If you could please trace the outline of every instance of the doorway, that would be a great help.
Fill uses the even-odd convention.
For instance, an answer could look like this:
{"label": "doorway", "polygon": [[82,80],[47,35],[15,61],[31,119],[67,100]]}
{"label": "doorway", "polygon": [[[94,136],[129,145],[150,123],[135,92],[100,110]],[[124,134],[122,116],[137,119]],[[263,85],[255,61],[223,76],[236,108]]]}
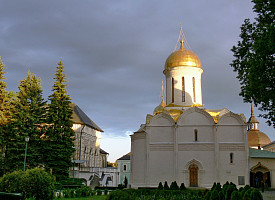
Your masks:
{"label": "doorway", "polygon": [[198,166],[196,164],[192,164],[189,166],[190,182],[190,187],[198,187]]}

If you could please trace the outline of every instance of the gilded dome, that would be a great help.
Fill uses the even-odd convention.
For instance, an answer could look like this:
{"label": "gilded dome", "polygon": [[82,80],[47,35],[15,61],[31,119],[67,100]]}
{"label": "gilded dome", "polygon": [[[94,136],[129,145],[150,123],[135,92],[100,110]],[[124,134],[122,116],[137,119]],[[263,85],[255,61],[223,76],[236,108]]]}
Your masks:
{"label": "gilded dome", "polygon": [[164,100],[163,98],[161,104],[157,106],[154,110],[154,115],[161,113],[162,113],[166,105],[164,101]]}
{"label": "gilded dome", "polygon": [[269,138],[266,134],[262,132],[257,130],[255,131],[252,130],[248,132],[248,143],[250,147],[256,147],[260,146],[261,147],[266,145],[270,143],[271,142]]}
{"label": "gilded dome", "polygon": [[167,59],[165,65],[165,69],[167,69],[179,66],[186,66],[202,68],[200,59],[199,58],[194,52],[185,49],[183,43],[184,43],[182,39],[180,49],[172,53]]}

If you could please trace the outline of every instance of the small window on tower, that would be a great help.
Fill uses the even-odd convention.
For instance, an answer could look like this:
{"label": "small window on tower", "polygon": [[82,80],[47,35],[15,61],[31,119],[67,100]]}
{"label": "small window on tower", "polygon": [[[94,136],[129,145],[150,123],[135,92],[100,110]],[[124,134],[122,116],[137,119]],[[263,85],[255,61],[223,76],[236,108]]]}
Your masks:
{"label": "small window on tower", "polygon": [[198,130],[196,128],[194,131],[194,140],[197,141],[198,141]]}
{"label": "small window on tower", "polygon": [[123,170],[126,171],[127,167],[126,165],[123,165]]}
{"label": "small window on tower", "polygon": [[193,84],[193,97],[195,103],[196,101],[196,97],[195,84],[195,77],[192,78]]}
{"label": "small window on tower", "polygon": [[172,89],[171,87],[172,91],[172,103],[174,103],[174,78],[172,78]]}
{"label": "small window on tower", "polygon": [[182,102],[185,102],[185,84],[184,77],[182,77]]}
{"label": "small window on tower", "polygon": [[234,154],[232,153],[230,153],[230,163],[232,164],[234,160]]}

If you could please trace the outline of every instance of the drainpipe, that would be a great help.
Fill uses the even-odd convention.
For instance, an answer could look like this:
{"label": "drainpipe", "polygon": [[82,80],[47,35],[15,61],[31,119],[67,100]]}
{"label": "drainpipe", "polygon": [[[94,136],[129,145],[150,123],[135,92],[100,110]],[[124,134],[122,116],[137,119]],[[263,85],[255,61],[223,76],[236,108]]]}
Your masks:
{"label": "drainpipe", "polygon": [[[79,156],[79,160],[81,160],[81,156],[82,146],[82,137],[83,131],[85,127],[85,123],[81,130],[80,135],[80,149]],[[79,169],[80,167],[80,162],[79,164]]]}

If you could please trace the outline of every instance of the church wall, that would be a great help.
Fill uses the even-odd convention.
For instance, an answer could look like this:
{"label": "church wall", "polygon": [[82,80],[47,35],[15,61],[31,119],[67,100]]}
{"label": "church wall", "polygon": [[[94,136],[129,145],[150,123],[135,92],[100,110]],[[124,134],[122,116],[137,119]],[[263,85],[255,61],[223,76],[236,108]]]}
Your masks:
{"label": "church wall", "polygon": [[218,141],[221,142],[245,142],[245,135],[244,131],[243,126],[247,126],[245,124],[241,124],[239,120],[234,117],[228,116],[221,118],[217,125],[217,129]]}
{"label": "church wall", "polygon": [[131,137],[131,179],[130,177],[131,183],[131,187],[136,188],[140,186],[144,186],[146,173],[146,133],[144,132],[140,133],[134,133]]}
{"label": "church wall", "polygon": [[[213,126],[179,126],[177,131],[178,135],[178,143],[185,142],[214,142]],[[195,141],[195,132],[197,129],[197,141]]]}
{"label": "church wall", "polygon": [[[219,180],[221,184],[223,184],[227,181],[235,183],[237,185],[239,185],[238,180],[238,176],[244,176],[245,182],[245,184],[249,184],[248,180],[247,163],[247,154],[245,150],[241,151],[235,151],[233,146],[230,150],[220,150],[219,153],[219,167],[218,165],[219,171]],[[233,161],[231,164],[230,158],[230,154],[233,153]]]}
{"label": "church wall", "polygon": [[149,152],[148,175],[148,182],[147,186],[152,187],[157,187],[160,181],[161,182],[167,181],[169,183],[170,183],[175,180],[174,179],[174,170],[173,172],[174,166],[174,153],[173,148],[169,149],[166,149],[162,147],[161,146],[159,150],[152,150]]}
{"label": "church wall", "polygon": [[272,188],[274,189],[275,187],[275,159],[273,158],[249,158],[249,171],[260,162],[263,166],[267,167],[270,171],[271,187]]}
{"label": "church wall", "polygon": [[216,171],[215,162],[214,149],[212,148],[211,150],[207,149],[201,150],[195,148],[195,146],[192,150],[180,151],[179,149],[178,156],[178,172],[177,181],[179,184],[183,182],[188,188],[190,185],[190,180],[189,167],[191,164],[195,164],[199,167],[198,180],[199,187],[211,187],[216,180]]}
{"label": "church wall", "polygon": [[218,164],[219,172],[218,176],[222,185],[227,181],[235,183],[237,185],[241,184],[238,177],[243,177],[245,184],[249,184],[248,163],[248,149],[246,143],[246,134],[245,123],[239,117],[232,113],[227,113],[218,120],[217,128],[218,156],[219,163]]}

